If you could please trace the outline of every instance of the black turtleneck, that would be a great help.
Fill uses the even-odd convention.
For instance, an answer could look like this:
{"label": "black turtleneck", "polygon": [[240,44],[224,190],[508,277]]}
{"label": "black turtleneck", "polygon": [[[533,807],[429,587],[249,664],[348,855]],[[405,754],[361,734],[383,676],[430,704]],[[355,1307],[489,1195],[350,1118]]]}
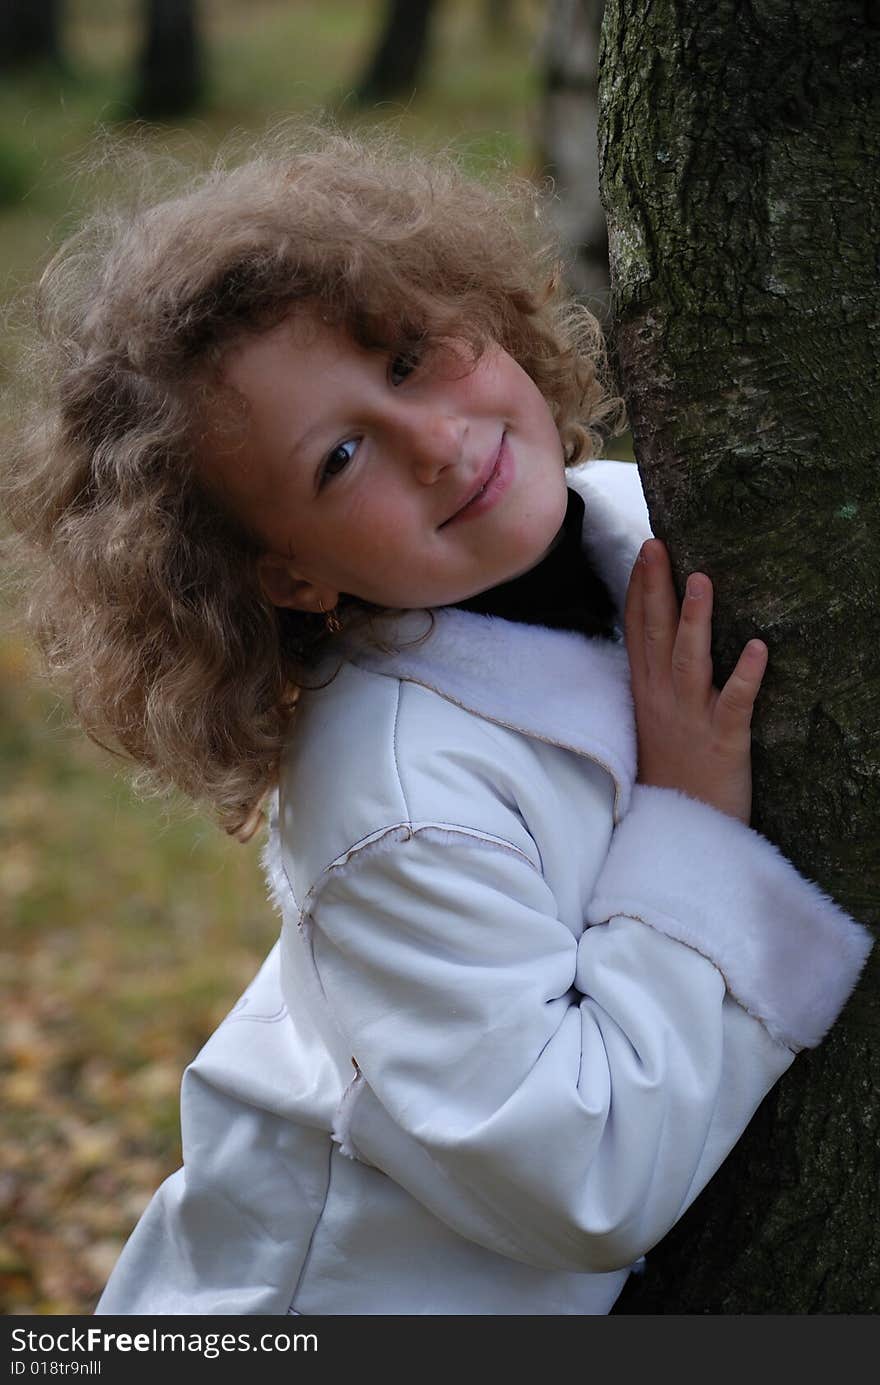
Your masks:
{"label": "black turtleneck", "polygon": [[592,567],[582,548],[581,540],[585,503],[577,493],[569,488],[567,509],[559,537],[554,547],[537,566],[518,577],[456,604],[457,608],[476,613],[498,616],[508,620],[578,631],[588,635],[609,637],[613,634],[614,606],[605,583]]}

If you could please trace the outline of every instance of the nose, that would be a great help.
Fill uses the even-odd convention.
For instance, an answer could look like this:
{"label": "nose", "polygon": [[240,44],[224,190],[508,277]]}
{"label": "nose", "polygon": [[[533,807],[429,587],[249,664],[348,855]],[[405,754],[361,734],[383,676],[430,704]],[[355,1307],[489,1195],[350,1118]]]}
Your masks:
{"label": "nose", "polygon": [[466,425],[462,419],[446,410],[434,407],[409,411],[401,424],[401,444],[402,452],[418,480],[426,485],[433,485],[446,469],[458,465],[462,456]]}

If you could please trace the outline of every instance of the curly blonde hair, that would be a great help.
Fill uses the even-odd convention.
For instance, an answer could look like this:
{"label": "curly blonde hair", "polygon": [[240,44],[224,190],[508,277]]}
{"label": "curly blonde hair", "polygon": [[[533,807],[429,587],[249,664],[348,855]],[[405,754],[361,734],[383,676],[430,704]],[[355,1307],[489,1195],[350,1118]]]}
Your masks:
{"label": "curly blonde hair", "polygon": [[[296,698],[329,639],[322,618],[272,607],[257,580],[258,544],[200,479],[194,447],[209,377],[237,336],[277,324],[297,302],[319,301],[323,318],[344,325],[363,346],[399,350],[455,335],[479,351],[493,339],[537,382],[556,420],[568,465],[594,454],[599,438],[619,422],[619,403],[605,389],[601,330],[592,315],[565,298],[559,260],[541,222],[539,192],[523,183],[492,189],[463,173],[454,156],[419,156],[388,135],[356,136],[309,124],[269,138],[244,162],[216,165],[176,195],[97,215],[51,260],[38,289],[39,360],[48,386],[38,412],[9,461],[4,489],[7,512],[28,556],[29,617],[50,668],[68,679],[76,713],[92,738],[135,759],[151,781],[212,804],[227,830],[247,837],[258,803],[273,780]],[[377,610],[351,598],[339,609],[345,623],[367,618]]]}

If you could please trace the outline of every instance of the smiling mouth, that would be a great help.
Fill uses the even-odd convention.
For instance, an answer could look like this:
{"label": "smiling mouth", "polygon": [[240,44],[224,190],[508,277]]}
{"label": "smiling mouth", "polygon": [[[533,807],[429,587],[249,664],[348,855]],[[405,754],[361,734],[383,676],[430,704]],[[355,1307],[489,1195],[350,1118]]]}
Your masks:
{"label": "smiling mouth", "polygon": [[497,473],[504,446],[506,434],[503,434],[490,469],[484,480],[477,489],[472,492],[468,498],[445,522],[438,527],[442,528],[459,517],[474,503],[482,496]]}

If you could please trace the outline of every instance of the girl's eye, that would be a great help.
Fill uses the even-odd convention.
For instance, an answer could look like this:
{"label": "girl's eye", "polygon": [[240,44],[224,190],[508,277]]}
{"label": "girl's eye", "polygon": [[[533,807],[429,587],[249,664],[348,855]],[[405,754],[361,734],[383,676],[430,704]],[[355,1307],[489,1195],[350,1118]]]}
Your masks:
{"label": "girl's eye", "polygon": [[411,349],[394,357],[389,366],[389,380],[394,385],[398,385],[417,368],[419,361],[419,355],[417,351]]}
{"label": "girl's eye", "polygon": [[353,439],[342,442],[331,451],[326,458],[321,469],[320,483],[322,486],[326,479],[341,472],[353,458],[358,445],[359,440]]}

